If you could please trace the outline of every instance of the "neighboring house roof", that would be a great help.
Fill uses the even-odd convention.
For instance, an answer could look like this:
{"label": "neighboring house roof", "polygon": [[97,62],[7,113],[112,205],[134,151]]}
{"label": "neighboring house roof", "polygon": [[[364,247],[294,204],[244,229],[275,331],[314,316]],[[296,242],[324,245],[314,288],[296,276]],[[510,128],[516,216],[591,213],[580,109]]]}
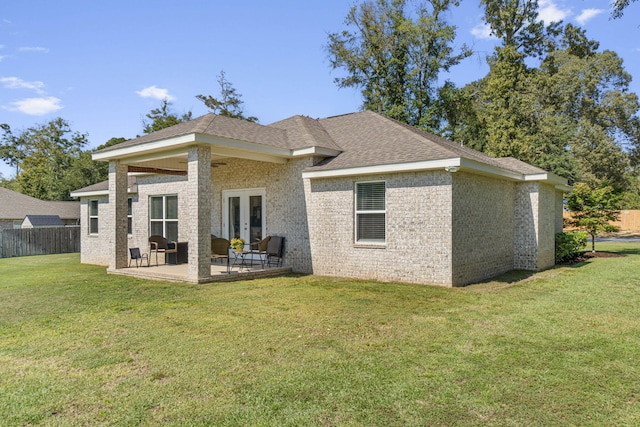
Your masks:
{"label": "neighboring house roof", "polygon": [[23,221],[23,225],[26,223],[30,224],[34,227],[45,227],[60,226],[64,226],[64,223],[58,215],[26,215]]}
{"label": "neighboring house roof", "polygon": [[[70,193],[70,197],[83,197],[103,195],[108,195],[109,186],[109,182],[110,181],[106,180],[74,191]],[[136,176],[128,176],[128,193],[137,193],[137,180]]]}
{"label": "neighboring house roof", "polygon": [[514,158],[494,158],[485,154],[370,111],[364,111],[321,119],[313,119],[299,115],[265,126],[241,120],[209,114],[99,151],[94,154],[94,159],[103,160],[133,158],[139,159],[169,150],[182,149],[192,144],[209,144],[212,148],[212,155],[251,158],[248,153],[264,157],[265,161],[285,162],[287,158],[308,155],[317,155],[325,159],[302,172],[305,178],[371,174],[384,172],[444,169],[454,172],[460,168],[493,175],[498,175],[516,180],[542,180],[566,187],[566,180]]}
{"label": "neighboring house roof", "polygon": [[28,215],[56,215],[65,220],[78,220],[80,217],[80,204],[76,201],[44,201],[1,187],[0,188],[0,219],[5,220],[22,220]]}

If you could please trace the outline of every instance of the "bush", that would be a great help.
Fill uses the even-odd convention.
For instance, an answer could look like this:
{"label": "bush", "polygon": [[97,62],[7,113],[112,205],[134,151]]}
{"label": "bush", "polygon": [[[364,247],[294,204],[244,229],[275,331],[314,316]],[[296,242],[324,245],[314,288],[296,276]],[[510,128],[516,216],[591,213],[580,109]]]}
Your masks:
{"label": "bush", "polygon": [[556,263],[566,262],[574,259],[580,255],[585,250],[588,234],[587,232],[582,231],[580,232],[557,233],[555,236],[555,259]]}

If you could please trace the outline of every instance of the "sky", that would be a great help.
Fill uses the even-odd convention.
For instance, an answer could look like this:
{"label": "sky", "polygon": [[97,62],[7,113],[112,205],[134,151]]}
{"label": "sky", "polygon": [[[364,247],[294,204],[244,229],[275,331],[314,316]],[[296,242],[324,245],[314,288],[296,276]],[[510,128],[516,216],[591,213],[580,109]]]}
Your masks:
{"label": "sky", "polygon": [[[344,19],[354,2],[350,0],[236,0],[127,1],[47,0],[5,0],[0,9],[0,123],[7,123],[15,133],[60,117],[68,121],[74,131],[88,134],[89,150],[114,137],[132,138],[142,134],[143,118],[166,98],[172,103],[172,112],[182,115],[190,110],[195,118],[208,112],[203,103],[194,97],[199,94],[219,96],[219,87],[216,78],[223,69],[227,79],[242,97],[246,116],[257,116],[260,124],[267,124],[298,114],[319,118],[359,111],[362,102],[358,89],[338,89],[333,80],[342,73],[331,69],[326,48],[328,34],[345,29]],[[621,19],[611,20],[608,0],[539,0],[541,18],[547,22],[562,20],[586,28],[587,36],[600,42],[600,50],[614,50],[624,61],[625,69],[633,78],[630,90],[640,94],[640,2],[631,3]],[[441,77],[462,86],[484,76],[488,70],[485,59],[498,42],[482,24],[479,0],[462,0],[460,7],[452,9],[447,18],[457,29],[456,46],[469,45],[476,53]],[[0,172],[5,179],[13,176],[13,170],[0,162]]]}

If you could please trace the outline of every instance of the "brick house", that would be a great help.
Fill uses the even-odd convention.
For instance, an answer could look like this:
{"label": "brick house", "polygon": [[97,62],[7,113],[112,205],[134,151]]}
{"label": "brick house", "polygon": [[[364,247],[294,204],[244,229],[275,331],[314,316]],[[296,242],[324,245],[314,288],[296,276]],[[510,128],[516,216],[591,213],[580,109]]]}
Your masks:
{"label": "brick house", "polygon": [[269,234],[286,237],[284,263],[295,272],[356,278],[456,286],[461,286],[515,269],[540,270],[554,265],[554,234],[562,230],[562,193],[570,190],[565,179],[512,158],[494,158],[371,112],[367,111],[320,119],[296,116],[265,126],[211,114],[98,151],[93,159],[109,162],[109,181],[75,191],[72,195],[81,199],[82,241],[81,262],[108,265],[110,272],[127,267],[129,247],[146,247],[149,234],[163,234],[171,240],[188,242],[188,279],[195,283],[207,281],[210,275],[210,234],[231,238],[238,235],[251,242]]}
{"label": "brick house", "polygon": [[62,225],[78,225],[80,222],[80,204],[76,201],[45,201],[1,187],[0,188],[0,229],[7,228],[15,229],[21,228],[26,216],[31,215],[53,215],[58,217],[62,221]]}

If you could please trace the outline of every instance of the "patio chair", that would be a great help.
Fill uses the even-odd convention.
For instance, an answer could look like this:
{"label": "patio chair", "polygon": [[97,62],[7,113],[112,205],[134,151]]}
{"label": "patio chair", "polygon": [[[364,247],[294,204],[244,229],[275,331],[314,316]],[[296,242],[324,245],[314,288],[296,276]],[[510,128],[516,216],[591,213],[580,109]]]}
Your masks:
{"label": "patio chair", "polygon": [[230,244],[229,240],[222,238],[212,237],[211,242],[211,257],[212,261],[221,260],[226,259],[227,267],[227,273],[230,274],[230,265],[229,254]]}
{"label": "patio chair", "polygon": [[167,262],[167,254],[173,253],[177,253],[177,246],[175,242],[169,241],[164,237],[159,235],[153,235],[149,237],[150,249],[149,255],[155,251],[156,265],[158,267],[158,253],[163,253],[165,256],[165,265]]}
{"label": "patio chair", "polygon": [[266,236],[265,238],[259,241],[254,242],[249,245],[250,248],[249,253],[251,256],[251,266],[253,266],[253,256],[257,255],[260,260],[262,268],[264,269],[264,265],[267,259],[267,246],[272,236]]}
{"label": "patio chair", "polygon": [[149,259],[147,254],[145,253],[141,253],[139,248],[135,247],[136,248],[129,248],[130,254],[129,268],[130,266],[131,268],[131,263],[134,259],[136,263],[136,268],[138,268],[138,263],[139,261],[141,266],[145,258],[147,261],[147,266],[149,266]]}
{"label": "patio chair", "polygon": [[284,237],[278,236],[271,236],[267,244],[267,265],[270,267],[272,263],[276,266],[281,266],[282,264],[284,249]]}

